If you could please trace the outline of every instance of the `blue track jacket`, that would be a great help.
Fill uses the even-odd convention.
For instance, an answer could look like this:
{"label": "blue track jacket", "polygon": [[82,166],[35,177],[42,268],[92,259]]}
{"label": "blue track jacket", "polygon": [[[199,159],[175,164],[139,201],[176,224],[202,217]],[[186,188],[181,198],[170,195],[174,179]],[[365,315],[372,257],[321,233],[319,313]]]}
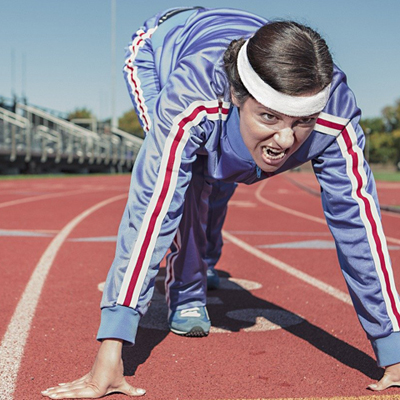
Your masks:
{"label": "blue track jacket", "polygon": [[[223,65],[223,54],[231,40],[243,37],[247,38],[268,21],[255,15],[232,9],[200,9],[182,12],[160,24],[160,18],[166,13],[161,13],[148,20],[134,36],[128,50],[124,71],[127,76],[130,94],[140,106],[139,116],[147,133],[133,169],[129,197],[119,230],[115,259],[109,272],[101,305],[103,315],[97,339],[118,338],[134,344],[139,318],[145,314],[151,299],[158,267],[172,242],[180,221],[186,189],[191,179],[191,166],[198,155],[207,156],[209,176],[213,179],[251,184],[269,177],[258,169],[243,142],[239,129],[239,111],[230,103],[230,89]],[[373,345],[379,365],[383,366],[400,362],[400,304],[394,281],[386,241],[382,228],[374,178],[363,156],[365,137],[359,125],[360,112],[353,94],[347,85],[345,74],[335,66],[329,101],[319,116],[314,131],[307,140],[274,175],[296,167],[310,160],[321,187],[322,204],[327,222],[335,240],[340,264],[359,319]],[[146,85],[158,85],[157,95],[144,98]],[[148,66],[138,73],[138,65]]]}

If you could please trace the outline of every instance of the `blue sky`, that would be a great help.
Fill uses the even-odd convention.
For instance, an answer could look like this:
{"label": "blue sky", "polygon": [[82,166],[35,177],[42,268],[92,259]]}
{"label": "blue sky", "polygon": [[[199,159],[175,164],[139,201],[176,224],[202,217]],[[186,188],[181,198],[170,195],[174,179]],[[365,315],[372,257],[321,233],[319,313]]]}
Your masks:
{"label": "blue sky", "polygon": [[[78,107],[87,107],[100,118],[111,117],[112,110],[111,0],[1,0],[0,37],[0,96],[10,97],[13,91],[19,96],[25,93],[30,103],[68,113]],[[116,20],[115,97],[115,113],[117,117],[132,108],[121,72],[124,58],[124,50],[132,35],[145,19],[159,11],[168,7],[199,5],[206,7],[228,7],[245,9],[271,19],[292,19],[309,25],[319,31],[325,38],[333,54],[335,62],[347,73],[349,85],[355,93],[364,117],[380,116],[382,108],[400,99],[400,0],[254,0],[246,2],[235,0],[189,0],[183,1],[159,0],[116,0],[117,6]]]}

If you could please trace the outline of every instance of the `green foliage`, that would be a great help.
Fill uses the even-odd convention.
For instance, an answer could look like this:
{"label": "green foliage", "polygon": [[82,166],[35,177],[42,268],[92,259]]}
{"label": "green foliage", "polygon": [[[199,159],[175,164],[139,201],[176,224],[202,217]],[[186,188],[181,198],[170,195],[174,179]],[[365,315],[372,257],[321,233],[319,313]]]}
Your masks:
{"label": "green foliage", "polygon": [[400,158],[400,99],[396,101],[395,106],[387,106],[382,111],[382,117],[366,119],[361,120],[360,124],[366,134],[368,143],[366,147],[368,150],[369,163],[390,164],[398,165]]}
{"label": "green foliage", "polygon": [[121,118],[119,118],[118,125],[121,130],[131,133],[135,135],[143,138],[144,136],[143,130],[141,126],[137,116],[134,110],[132,108],[132,110],[125,112]]}
{"label": "green foliage", "polygon": [[396,163],[398,152],[395,146],[394,138],[392,134],[384,132],[375,132],[369,136],[369,144],[370,148],[369,153],[369,162],[372,163],[389,164],[389,163],[393,164]]}
{"label": "green foliage", "polygon": [[371,134],[379,132],[384,132],[385,130],[385,126],[384,122],[382,118],[367,118],[369,119],[364,119],[360,121],[360,124],[366,134]]}
{"label": "green foliage", "polygon": [[[133,109],[126,112],[119,118],[118,123],[118,127],[122,130],[126,132],[131,133],[135,135],[144,138],[143,130],[141,126],[137,116]],[[92,111],[84,107],[80,108],[76,108],[75,110],[70,112],[67,116],[67,120],[82,119],[96,119]],[[102,121],[102,123],[107,125],[111,125],[111,119],[107,119]]]}
{"label": "green foliage", "polygon": [[77,108],[73,111],[68,114],[67,117],[68,120],[77,119],[81,119],[85,118],[89,119],[94,118],[94,116],[91,111],[86,108],[82,107],[84,108]]}
{"label": "green foliage", "polygon": [[385,107],[382,111],[383,117],[385,121],[387,128],[387,130],[392,131],[398,129],[400,129],[400,99],[398,100],[397,100],[394,106],[389,106]]}

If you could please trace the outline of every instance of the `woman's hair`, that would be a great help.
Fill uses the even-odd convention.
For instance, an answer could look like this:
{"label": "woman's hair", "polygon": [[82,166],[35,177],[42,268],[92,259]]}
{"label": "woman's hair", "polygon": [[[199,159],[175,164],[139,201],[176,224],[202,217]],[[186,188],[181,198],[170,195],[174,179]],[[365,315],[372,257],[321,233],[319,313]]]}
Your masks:
{"label": "woman's hair", "polygon": [[[259,29],[249,41],[247,51],[248,58],[251,65],[260,78],[276,90],[287,95],[298,96],[319,92],[331,82],[333,73],[333,63],[331,54],[325,41],[318,33],[308,27],[292,21],[277,21],[265,25]],[[240,39],[231,42],[224,54],[224,63],[230,85],[237,100],[242,104],[250,95],[240,79],[237,68],[237,60],[238,52],[246,40]]]}

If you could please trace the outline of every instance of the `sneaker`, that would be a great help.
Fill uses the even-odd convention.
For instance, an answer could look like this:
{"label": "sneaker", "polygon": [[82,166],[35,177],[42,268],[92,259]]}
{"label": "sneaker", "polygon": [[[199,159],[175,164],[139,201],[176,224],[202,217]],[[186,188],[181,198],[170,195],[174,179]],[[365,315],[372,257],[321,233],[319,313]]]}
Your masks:
{"label": "sneaker", "polygon": [[169,320],[169,326],[171,331],[176,334],[188,337],[203,337],[208,335],[211,325],[205,305],[201,307],[195,307],[187,309],[172,311]]}
{"label": "sneaker", "polygon": [[219,288],[220,284],[220,279],[217,272],[214,268],[208,268],[207,271],[207,289],[210,290],[215,290]]}

